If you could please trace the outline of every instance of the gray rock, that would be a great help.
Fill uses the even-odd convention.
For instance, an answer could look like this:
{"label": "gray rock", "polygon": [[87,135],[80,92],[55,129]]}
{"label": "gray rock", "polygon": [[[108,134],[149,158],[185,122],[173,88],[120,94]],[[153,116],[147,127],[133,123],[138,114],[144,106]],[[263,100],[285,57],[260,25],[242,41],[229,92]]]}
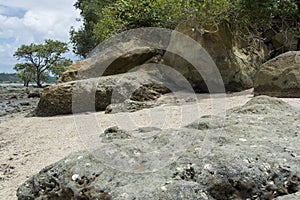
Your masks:
{"label": "gray rock", "polygon": [[[298,198],[300,189],[300,159],[299,134],[300,110],[285,103],[278,99],[264,96],[260,96],[253,99],[244,106],[230,110],[224,118],[214,116],[202,118],[184,128],[165,130],[150,128],[145,130],[125,131],[114,127],[105,131],[100,138],[106,135],[113,136],[99,144],[98,149],[74,153],[59,161],[47,167],[32,177],[18,188],[17,195],[19,200],[32,199],[118,199],[170,199],[205,199],[209,200],[248,199],[287,199]],[[92,141],[96,144],[100,141]],[[138,134],[143,134],[140,138]]]}
{"label": "gray rock", "polygon": [[274,200],[295,200],[300,199],[300,192],[296,192],[298,193],[283,196],[275,198]]}
{"label": "gray rock", "polygon": [[[223,88],[224,83],[226,91],[238,91],[253,87],[253,76],[257,69],[266,58],[265,50],[262,43],[254,51],[252,47],[246,50],[249,46],[243,46],[239,40],[234,37],[226,26],[222,26],[218,32],[214,33],[204,33],[197,31],[192,31],[193,27],[184,25],[183,27],[179,27],[178,31],[184,34],[177,34],[178,32],[165,29],[153,28],[145,28],[130,30],[113,37],[98,46],[87,59],[78,62],[70,66],[58,80],[58,83],[123,73],[133,70],[138,66],[147,63],[158,63],[163,64],[177,71],[180,75],[180,77],[184,77],[196,91],[205,92],[209,90],[207,84],[213,84],[217,88]],[[222,75],[222,81],[216,78],[216,73]],[[217,65],[216,71],[212,70],[212,63]],[[161,70],[163,74],[168,77],[168,71]],[[186,40],[194,41],[194,47]],[[213,92],[220,92],[213,87]],[[197,51],[195,46],[200,47]],[[194,67],[201,68],[200,70]]]}
{"label": "gray rock", "polygon": [[115,104],[111,104],[106,107],[105,112],[107,114],[112,114],[122,112],[134,112],[142,109],[155,107],[157,104],[150,102],[146,102],[134,101],[129,99],[127,100],[126,100],[122,103]]}
{"label": "gray rock", "polygon": [[131,137],[131,135],[124,130],[120,129],[116,126],[112,127],[111,127],[105,130],[103,134],[100,135],[100,138],[101,136],[104,140],[108,140],[110,141],[114,139],[126,139]]}
{"label": "gray rock", "polygon": [[28,92],[28,98],[39,98],[40,96],[40,94],[42,90],[43,89],[35,88],[34,89],[30,89]]}
{"label": "gray rock", "polygon": [[33,111],[36,107],[38,103],[39,98],[28,98],[27,92],[32,89],[34,88],[30,88],[19,86],[0,86],[0,112],[1,110],[0,118],[0,122],[14,116],[25,116],[29,113]]}
{"label": "gray rock", "polygon": [[20,105],[23,106],[30,106],[30,102],[24,101],[25,102],[20,102]]}
{"label": "gray rock", "polygon": [[[123,111],[127,109],[131,111],[144,107],[150,107],[151,105],[147,103],[137,103],[136,101],[156,100],[160,95],[169,91],[166,86],[164,86],[162,77],[158,70],[149,67],[149,69],[141,69],[137,71],[124,74],[100,77],[69,82],[59,84],[45,88],[41,94],[40,100],[36,112],[38,116],[50,116],[62,114],[67,114],[94,111],[104,111],[108,105],[112,104],[117,106],[109,106],[117,109],[109,108],[108,107],[107,112],[114,112],[113,110]],[[130,103],[121,104],[128,100],[128,99],[135,100]]]}
{"label": "gray rock", "polygon": [[254,86],[254,96],[261,95],[266,95],[278,97],[300,97],[300,51],[291,51],[280,55],[275,58],[268,61],[261,66],[260,70],[256,73],[255,77]]}
{"label": "gray rock", "polygon": [[168,44],[171,32],[170,30],[162,30],[158,32],[155,28],[151,31],[142,28],[137,30],[131,30],[117,35],[109,39],[97,47],[92,51],[87,59],[77,62],[69,67],[58,80],[59,83],[89,78],[93,78],[102,76],[113,75],[127,72],[140,65],[147,63],[160,62],[160,58],[162,55]]}

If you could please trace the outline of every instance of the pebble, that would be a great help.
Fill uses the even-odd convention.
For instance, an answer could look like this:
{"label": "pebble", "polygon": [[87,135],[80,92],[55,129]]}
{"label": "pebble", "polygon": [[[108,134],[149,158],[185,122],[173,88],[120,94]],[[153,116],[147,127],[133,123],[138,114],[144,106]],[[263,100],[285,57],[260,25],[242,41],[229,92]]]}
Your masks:
{"label": "pebble", "polygon": [[202,192],[200,193],[201,199],[208,200],[209,199],[206,193]]}
{"label": "pebble", "polygon": [[213,172],[214,171],[212,165],[210,164],[205,164],[203,168],[209,171],[209,172]]}
{"label": "pebble", "polygon": [[291,153],[291,156],[297,158],[299,158],[300,156],[299,156],[295,153]]}
{"label": "pebble", "polygon": [[167,187],[166,186],[162,186],[161,189],[161,191],[166,192],[167,191]]}
{"label": "pebble", "polygon": [[73,176],[72,174],[72,179],[73,181],[80,180],[80,178],[79,174],[74,174]]}

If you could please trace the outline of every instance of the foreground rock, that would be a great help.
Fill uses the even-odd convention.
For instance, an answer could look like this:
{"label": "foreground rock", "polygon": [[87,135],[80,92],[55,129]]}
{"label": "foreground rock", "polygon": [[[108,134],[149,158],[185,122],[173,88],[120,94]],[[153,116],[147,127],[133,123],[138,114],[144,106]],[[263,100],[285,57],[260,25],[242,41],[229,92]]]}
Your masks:
{"label": "foreground rock", "polygon": [[[129,99],[140,102],[157,99],[162,94],[169,92],[169,91],[164,85],[160,74],[158,70],[141,70],[135,72],[127,73],[123,75],[115,75],[102,77],[98,79],[96,78],[87,79],[63,83],[53,86],[45,88],[41,95],[36,112],[37,116],[48,116],[94,111],[104,111],[109,104],[119,104]],[[143,108],[140,105],[139,108]]]}
{"label": "foreground rock", "polygon": [[126,131],[113,127],[98,135],[95,144],[101,144],[101,148],[72,154],[58,162],[47,167],[20,186],[17,192],[18,200],[33,199],[148,199],[207,199],[211,200],[244,199],[299,199],[300,181],[300,150],[299,146],[300,138],[300,111],[278,99],[264,96],[260,96],[253,99],[244,106],[230,110],[225,118],[206,116],[191,124],[178,130],[162,130],[155,128],[141,128],[135,131]]}
{"label": "foreground rock", "polygon": [[291,51],[286,53],[282,54],[271,60],[263,64],[260,69],[255,76],[254,95],[266,95],[278,97],[300,97],[300,51]]}

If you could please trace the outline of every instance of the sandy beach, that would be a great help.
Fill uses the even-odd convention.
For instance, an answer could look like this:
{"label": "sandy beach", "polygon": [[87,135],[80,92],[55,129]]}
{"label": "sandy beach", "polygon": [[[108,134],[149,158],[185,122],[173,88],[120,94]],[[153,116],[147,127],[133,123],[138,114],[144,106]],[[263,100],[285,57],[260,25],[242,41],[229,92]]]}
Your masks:
{"label": "sandy beach", "polygon": [[[17,199],[16,195],[16,191],[19,185],[23,183],[26,179],[38,172],[43,168],[63,158],[69,154],[86,148],[87,143],[81,139],[80,132],[76,123],[78,116],[66,115],[66,116],[46,117],[42,118],[36,117],[25,118],[23,117],[16,117],[0,123],[0,150],[1,154],[0,161],[0,195],[1,199]],[[186,107],[176,105],[171,96],[163,96],[158,100],[162,102],[167,103],[155,108],[141,110],[133,113],[128,113],[106,114],[102,111],[95,114],[87,113],[85,114],[95,116],[100,127],[99,134],[106,128],[117,125],[124,129],[132,129],[142,126],[157,126],[164,129],[169,128],[176,128],[179,126],[183,126],[204,115],[216,114],[213,110],[213,105],[209,94],[197,94],[197,102],[185,105]],[[243,105],[253,97],[252,89],[242,92],[229,94],[222,100],[225,106],[224,109],[229,109],[234,107]],[[282,99],[292,105],[300,107],[300,99]],[[129,119],[133,120],[135,125],[127,127],[121,124],[122,119]],[[182,109],[190,113],[190,118],[182,117]],[[194,110],[195,106],[200,109],[196,112]],[[153,113],[157,114],[155,118],[151,117]],[[159,114],[163,111],[164,115]],[[159,116],[165,116],[160,119]]]}

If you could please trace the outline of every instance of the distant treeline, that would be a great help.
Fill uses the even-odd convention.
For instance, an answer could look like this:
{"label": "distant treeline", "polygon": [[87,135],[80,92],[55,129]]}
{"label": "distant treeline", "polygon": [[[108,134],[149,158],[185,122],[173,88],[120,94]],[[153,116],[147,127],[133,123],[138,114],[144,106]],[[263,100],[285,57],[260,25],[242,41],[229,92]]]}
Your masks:
{"label": "distant treeline", "polygon": [[[0,82],[5,82],[18,83],[22,83],[23,81],[18,77],[16,73],[0,73]],[[55,83],[56,79],[55,77],[49,77],[49,83]]]}
{"label": "distant treeline", "polygon": [[21,83],[22,81],[17,75],[16,73],[0,73],[0,82],[11,82],[16,83],[14,82],[19,82]]}

